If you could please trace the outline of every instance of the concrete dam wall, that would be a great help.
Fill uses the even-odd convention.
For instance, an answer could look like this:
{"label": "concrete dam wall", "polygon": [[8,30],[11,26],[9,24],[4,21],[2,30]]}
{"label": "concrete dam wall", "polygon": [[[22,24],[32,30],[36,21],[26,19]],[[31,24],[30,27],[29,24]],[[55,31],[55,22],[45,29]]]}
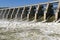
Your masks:
{"label": "concrete dam wall", "polygon": [[16,20],[14,19],[20,20],[24,20],[22,21],[26,20],[29,21],[33,21],[46,22],[54,22],[58,21],[59,22],[58,20],[60,20],[60,2],[56,1],[52,1],[52,2],[41,3],[39,4],[31,5],[23,6],[19,7],[9,8],[0,9],[0,19],[8,19],[8,20],[12,19]]}
{"label": "concrete dam wall", "polygon": [[41,3],[33,5],[22,6],[20,7],[6,8],[0,9],[0,40],[60,40],[60,23],[58,23],[60,20],[60,2],[56,1],[52,1],[52,2]]}

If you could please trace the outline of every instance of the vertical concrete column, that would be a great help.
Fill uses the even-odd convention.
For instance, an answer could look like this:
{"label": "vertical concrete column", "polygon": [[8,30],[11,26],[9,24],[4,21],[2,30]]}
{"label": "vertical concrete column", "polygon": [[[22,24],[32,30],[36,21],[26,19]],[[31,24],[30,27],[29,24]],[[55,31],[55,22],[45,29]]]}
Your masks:
{"label": "vertical concrete column", "polygon": [[60,3],[59,1],[58,6],[56,11],[57,11],[55,14],[55,21],[57,21],[59,19],[60,15]]}
{"label": "vertical concrete column", "polygon": [[53,4],[49,3],[50,4],[47,4],[46,12],[45,14],[46,16],[45,15],[46,22],[53,22],[55,20],[55,16],[53,8]]}
{"label": "vertical concrete column", "polygon": [[12,18],[12,16],[15,10],[15,9],[14,7],[11,15],[11,20]]}
{"label": "vertical concrete column", "polygon": [[19,10],[17,16],[17,20],[22,20],[21,17],[22,12],[24,8],[23,7],[19,8]]}
{"label": "vertical concrete column", "polygon": [[36,4],[35,6],[31,6],[30,10],[29,8],[29,13],[27,14],[28,16],[29,21],[33,21],[35,17],[36,8]]}
{"label": "vertical concrete column", "polygon": [[53,5],[49,3],[47,3],[47,5],[46,9],[44,13],[44,20],[48,22],[51,21],[53,21],[55,19],[54,14],[54,12],[52,8],[53,8]]}
{"label": "vertical concrete column", "polygon": [[44,10],[44,21],[46,21],[46,14],[48,10],[49,4],[48,2],[47,5],[45,12]]}
{"label": "vertical concrete column", "polygon": [[3,8],[0,14],[0,19],[3,17],[1,16],[3,12]]}
{"label": "vertical concrete column", "polygon": [[6,12],[3,17],[4,18],[6,19],[6,17],[9,11],[9,9],[6,9]]}
{"label": "vertical concrete column", "polygon": [[8,13],[6,15],[6,19],[7,19],[11,9],[9,9]]}
{"label": "vertical concrete column", "polygon": [[44,20],[43,16],[44,17],[43,5],[38,5],[36,8],[35,17],[35,21],[43,21]]}
{"label": "vertical concrete column", "polygon": [[40,5],[37,6],[39,7],[36,7],[35,19],[36,22],[38,18],[38,12]]}
{"label": "vertical concrete column", "polygon": [[5,9],[4,13],[2,18],[4,19],[4,16],[7,11],[7,9]]}
{"label": "vertical concrete column", "polygon": [[27,19],[27,15],[28,13],[29,7],[24,7],[23,12],[22,10],[21,18],[22,20],[26,20]]}
{"label": "vertical concrete column", "polygon": [[3,9],[3,11],[1,15],[1,19],[3,19],[3,16],[5,12],[5,9]]}
{"label": "vertical concrete column", "polygon": [[21,20],[23,20],[24,16],[25,7],[24,6],[21,16]]}
{"label": "vertical concrete column", "polygon": [[20,8],[19,7],[15,16],[15,19],[17,19],[17,16],[19,12]]}
{"label": "vertical concrete column", "polygon": [[12,13],[14,9],[10,8],[12,9],[9,9],[9,11],[7,15],[7,19],[11,19]]}
{"label": "vertical concrete column", "polygon": [[32,6],[30,6],[29,11],[27,15],[27,19],[29,22],[30,16],[30,12],[32,8]]}
{"label": "vertical concrete column", "polygon": [[12,15],[12,19],[15,19],[15,16],[18,10],[18,8],[15,8],[15,9]]}

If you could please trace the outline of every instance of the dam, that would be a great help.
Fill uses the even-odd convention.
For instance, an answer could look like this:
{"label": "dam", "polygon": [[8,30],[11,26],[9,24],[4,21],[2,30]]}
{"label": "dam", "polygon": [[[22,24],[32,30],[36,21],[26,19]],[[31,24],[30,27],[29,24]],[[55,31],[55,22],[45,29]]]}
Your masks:
{"label": "dam", "polygon": [[57,1],[54,1],[50,2],[40,3],[38,4],[30,5],[18,7],[8,8],[0,9],[0,19],[4,19],[11,20],[9,19],[14,20],[16,20],[14,19],[25,21],[23,20],[32,21],[45,22],[55,22],[59,20],[60,20],[60,13],[59,15],[60,11],[60,3]]}
{"label": "dam", "polygon": [[60,13],[59,15],[60,11],[60,2],[56,1],[54,1],[50,2],[41,3],[37,4],[31,5],[16,7],[8,8],[4,8],[0,9],[0,40],[60,40],[60,22],[59,24],[60,20]]}

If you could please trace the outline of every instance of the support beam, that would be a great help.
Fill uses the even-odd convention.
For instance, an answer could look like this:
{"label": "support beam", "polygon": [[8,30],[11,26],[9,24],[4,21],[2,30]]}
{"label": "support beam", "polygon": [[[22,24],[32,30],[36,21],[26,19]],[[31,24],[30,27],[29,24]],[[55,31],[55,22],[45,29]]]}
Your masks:
{"label": "support beam", "polygon": [[32,8],[32,6],[30,6],[29,11],[27,15],[27,20],[29,21],[30,16],[30,12]]}
{"label": "support beam", "polygon": [[23,20],[25,8],[24,6],[21,16],[21,20]]}
{"label": "support beam", "polygon": [[0,16],[1,18],[2,20],[3,18],[3,16],[5,12],[5,9],[4,9]]}
{"label": "support beam", "polygon": [[23,8],[19,8],[19,11],[17,15],[17,19],[20,20],[21,20],[21,13],[22,15]]}
{"label": "support beam", "polygon": [[60,3],[58,3],[58,6],[56,11],[57,11],[55,14],[55,19],[56,21],[60,19]]}
{"label": "support beam", "polygon": [[49,4],[48,2],[45,12],[44,10],[44,22],[46,19],[46,15],[48,10]]}
{"label": "support beam", "polygon": [[11,10],[10,8],[6,15],[6,19],[8,19],[8,16]]}
{"label": "support beam", "polygon": [[55,20],[55,16],[53,8],[53,4],[50,4],[47,14],[47,22],[53,22]]}
{"label": "support beam", "polygon": [[9,11],[9,9],[6,9],[6,11],[4,15],[3,14],[3,18],[7,19],[6,18],[6,17]]}
{"label": "support beam", "polygon": [[4,19],[4,16],[7,10],[6,8],[3,15],[2,14],[2,19]]}
{"label": "support beam", "polygon": [[42,5],[38,5],[36,9],[35,17],[35,21],[43,21],[44,20],[43,16],[44,18],[43,6]]}
{"label": "support beam", "polygon": [[44,13],[44,20],[46,20],[46,22],[51,22],[55,20],[55,16],[54,12],[52,8],[53,8],[53,4],[47,3],[47,5],[46,9]]}
{"label": "support beam", "polygon": [[13,10],[10,18],[13,19],[13,15],[15,10],[15,7]]}
{"label": "support beam", "polygon": [[4,20],[4,17],[7,11],[7,9],[5,9],[5,11],[2,17]]}
{"label": "support beam", "polygon": [[36,10],[36,6],[30,6],[29,13],[27,15],[27,20],[31,21],[34,20]]}
{"label": "support beam", "polygon": [[17,19],[17,16],[19,12],[20,8],[19,7],[15,16],[15,19]]}
{"label": "support beam", "polygon": [[0,20],[2,17],[1,16],[3,12],[3,10],[1,10],[0,16]]}
{"label": "support beam", "polygon": [[23,12],[22,10],[21,18],[22,20],[26,20],[27,19],[27,15],[28,13],[29,7],[24,7]]}
{"label": "support beam", "polygon": [[10,9],[8,14],[7,15],[7,19],[11,19],[11,14],[12,16],[13,9]]}
{"label": "support beam", "polygon": [[15,16],[18,10],[18,8],[15,8],[12,14],[11,18],[14,19],[15,19]]}

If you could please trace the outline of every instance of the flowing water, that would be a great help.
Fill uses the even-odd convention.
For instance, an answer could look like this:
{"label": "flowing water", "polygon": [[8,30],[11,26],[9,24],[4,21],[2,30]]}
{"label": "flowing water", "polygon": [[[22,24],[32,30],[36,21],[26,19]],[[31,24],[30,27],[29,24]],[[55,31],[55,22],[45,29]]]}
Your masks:
{"label": "flowing water", "polygon": [[17,20],[12,21],[4,20],[0,20],[0,40],[60,40],[60,23],[45,23],[37,22],[29,21],[31,22],[25,21],[15,21]]}

